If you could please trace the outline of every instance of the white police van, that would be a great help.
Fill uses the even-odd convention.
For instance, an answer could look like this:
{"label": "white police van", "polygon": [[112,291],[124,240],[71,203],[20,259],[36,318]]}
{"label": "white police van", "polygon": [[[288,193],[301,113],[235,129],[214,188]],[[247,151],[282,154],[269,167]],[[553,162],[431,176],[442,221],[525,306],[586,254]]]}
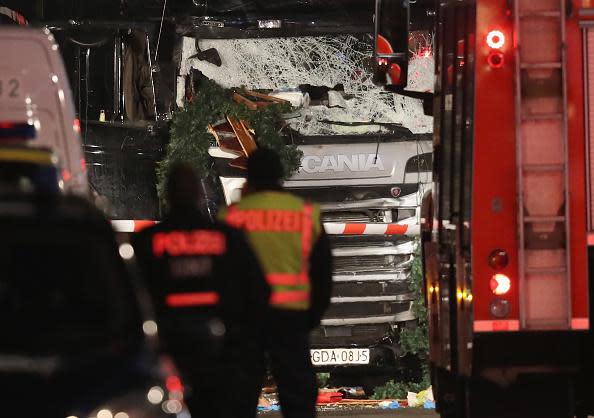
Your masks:
{"label": "white police van", "polygon": [[[17,142],[28,147],[50,149],[58,158],[65,193],[88,195],[88,185],[85,162],[82,151],[80,136],[80,125],[75,113],[70,87],[60,53],[51,33],[47,30],[24,28],[16,26],[1,26],[0,31],[0,48],[3,56],[0,62],[0,130],[7,134],[0,136],[0,148],[4,144]],[[26,124],[32,129],[16,129]]]}

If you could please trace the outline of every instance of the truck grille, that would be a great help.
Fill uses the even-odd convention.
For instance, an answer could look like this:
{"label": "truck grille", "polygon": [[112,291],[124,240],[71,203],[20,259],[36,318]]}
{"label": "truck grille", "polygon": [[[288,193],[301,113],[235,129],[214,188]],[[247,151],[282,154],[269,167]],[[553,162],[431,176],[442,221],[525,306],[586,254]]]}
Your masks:
{"label": "truck grille", "polygon": [[400,266],[402,264],[410,260],[410,255],[390,255],[386,256],[381,255],[377,256],[364,256],[342,257],[334,257],[334,269],[335,273],[342,273],[379,272],[395,272]]}
{"label": "truck grille", "polygon": [[[341,298],[352,298],[356,297],[361,298],[369,297],[373,295],[382,296],[402,295],[410,293],[408,280],[400,280],[398,281],[389,281],[381,282],[377,281],[365,282],[335,282],[333,288],[332,297],[338,300]],[[389,277],[394,277],[391,275],[385,275]]]}
{"label": "truck grille", "polygon": [[[400,235],[329,235],[333,249],[334,281],[331,303],[323,318],[321,326],[312,333],[312,344],[320,346],[370,345],[394,336],[397,324],[413,320],[415,316],[411,306],[414,296],[410,288],[410,270],[413,258],[414,246],[412,237]],[[400,199],[376,198],[365,200],[350,199],[329,201],[327,197],[333,192],[329,189],[324,191],[328,194],[322,207],[321,220],[326,223],[363,224],[402,222],[407,223],[415,219],[418,203],[415,196],[406,196]]]}
{"label": "truck grille", "polygon": [[[316,344],[337,344],[341,341],[348,344],[367,344],[373,339],[378,342],[383,336],[390,335],[392,326],[399,322],[409,321],[414,318],[411,307],[413,296],[410,289],[410,268],[414,251],[413,238],[404,236],[364,235],[330,235],[334,257],[334,283],[331,305],[327,311],[322,322],[322,328],[314,332]],[[328,203],[323,206],[322,222],[349,223],[388,223],[410,218],[415,215],[415,210],[406,199],[406,205],[399,207],[391,205],[397,201],[386,199],[380,199],[332,204]],[[372,333],[360,333],[367,329],[374,329]]]}
{"label": "truck grille", "polygon": [[[391,198],[392,185],[370,185],[366,186],[346,186],[293,188],[291,191],[303,197],[319,203],[327,203],[346,202],[361,201],[369,197],[373,198],[378,197]],[[419,186],[415,179],[415,182],[408,184],[399,184],[401,191],[401,197],[419,192]]]}
{"label": "truck grille", "polygon": [[394,241],[384,240],[381,236],[379,241],[376,239],[363,237],[353,236],[331,236],[332,247],[336,249],[337,248],[366,248],[372,246],[378,247],[379,246],[387,246],[394,245]]}
{"label": "truck grille", "polygon": [[[343,318],[347,319],[352,318],[359,318],[367,316],[377,317],[382,315],[403,313],[411,309],[411,301],[402,300],[404,301],[392,302],[368,302],[346,303],[333,303],[329,308],[326,315],[329,318]],[[412,300],[412,296],[408,299]]]}
{"label": "truck grille", "polygon": [[387,221],[383,211],[341,211],[339,212],[325,212],[321,214],[322,222],[358,223],[383,222]]}
{"label": "truck grille", "polygon": [[315,347],[330,347],[359,345],[361,346],[372,345],[385,338],[393,337],[393,331],[389,324],[377,324],[375,325],[334,326],[323,326],[316,329],[311,333],[311,344]]}

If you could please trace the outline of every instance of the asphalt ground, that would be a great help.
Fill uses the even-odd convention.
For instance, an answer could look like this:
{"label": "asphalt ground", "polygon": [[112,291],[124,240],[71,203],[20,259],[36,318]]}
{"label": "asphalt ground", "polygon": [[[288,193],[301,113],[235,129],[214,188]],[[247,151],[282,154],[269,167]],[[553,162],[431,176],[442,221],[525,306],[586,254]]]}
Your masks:
{"label": "asphalt ground", "polygon": [[[439,416],[433,409],[412,408],[384,409],[365,407],[347,407],[345,408],[335,408],[323,410],[318,412],[318,417],[343,417],[362,418],[382,416],[400,418],[439,418]],[[279,412],[263,412],[258,415],[259,417],[266,418],[281,418],[282,414]]]}

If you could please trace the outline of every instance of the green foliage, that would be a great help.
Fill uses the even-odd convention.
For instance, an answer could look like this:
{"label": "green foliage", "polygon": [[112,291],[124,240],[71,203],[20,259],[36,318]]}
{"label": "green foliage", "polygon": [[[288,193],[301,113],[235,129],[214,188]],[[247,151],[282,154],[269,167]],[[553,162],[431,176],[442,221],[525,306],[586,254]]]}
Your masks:
{"label": "green foliage", "polygon": [[224,119],[226,115],[249,121],[256,134],[256,140],[259,146],[266,146],[278,152],[283,163],[286,178],[292,175],[299,167],[302,154],[296,145],[286,144],[280,133],[283,123],[283,114],[291,111],[290,105],[273,104],[254,111],[249,110],[245,105],[232,102],[231,93],[211,80],[204,79],[201,84],[191,103],[174,113],[170,131],[170,139],[164,159],[159,162],[157,169],[158,184],[157,189],[162,208],[166,208],[165,191],[166,180],[170,167],[176,162],[186,162],[192,165],[201,177],[206,177],[212,169],[212,159],[207,152],[214,139],[207,129],[208,124],[215,123]]}
{"label": "green foliage", "polygon": [[401,347],[404,351],[404,353],[418,355],[421,359],[426,361],[429,349],[428,326],[428,314],[425,302],[423,273],[422,269],[421,246],[419,242],[414,257],[411,269],[411,280],[409,286],[414,295],[413,308],[414,315],[418,318],[415,326],[405,328],[401,331],[400,338]]}
{"label": "green foliage", "polygon": [[324,388],[328,387],[330,377],[330,373],[317,373],[317,379],[318,387],[320,388]]}
{"label": "green foliage", "polygon": [[417,393],[428,388],[430,384],[428,379],[424,378],[421,382],[396,382],[393,380],[388,381],[385,385],[376,387],[371,398],[379,400],[384,399],[406,399],[408,392],[412,392]]}
{"label": "green foliage", "polygon": [[417,318],[417,322],[413,326],[407,327],[401,330],[400,339],[400,344],[404,354],[413,355],[417,358],[421,364],[421,377],[419,381],[396,382],[391,380],[382,386],[376,387],[372,396],[373,399],[405,399],[408,391],[417,393],[428,388],[431,384],[429,375],[428,360],[429,343],[428,334],[428,319],[424,293],[424,285],[421,254],[421,245],[418,243],[411,269],[411,280],[409,286],[414,295],[413,307],[413,311]]}

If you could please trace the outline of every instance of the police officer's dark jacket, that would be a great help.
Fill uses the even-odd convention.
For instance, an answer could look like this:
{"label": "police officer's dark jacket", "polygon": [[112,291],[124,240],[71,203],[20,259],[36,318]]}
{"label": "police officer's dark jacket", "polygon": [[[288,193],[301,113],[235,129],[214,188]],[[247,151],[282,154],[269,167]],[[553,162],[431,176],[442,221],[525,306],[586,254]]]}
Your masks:
{"label": "police officer's dark jacket", "polygon": [[159,323],[159,330],[167,350],[191,353],[207,344],[212,332],[219,333],[215,320],[220,319],[225,325],[227,342],[258,339],[264,316],[270,294],[270,290],[255,256],[240,231],[218,223],[212,223],[193,210],[173,213],[159,224],[138,233],[132,241],[154,303]]}

